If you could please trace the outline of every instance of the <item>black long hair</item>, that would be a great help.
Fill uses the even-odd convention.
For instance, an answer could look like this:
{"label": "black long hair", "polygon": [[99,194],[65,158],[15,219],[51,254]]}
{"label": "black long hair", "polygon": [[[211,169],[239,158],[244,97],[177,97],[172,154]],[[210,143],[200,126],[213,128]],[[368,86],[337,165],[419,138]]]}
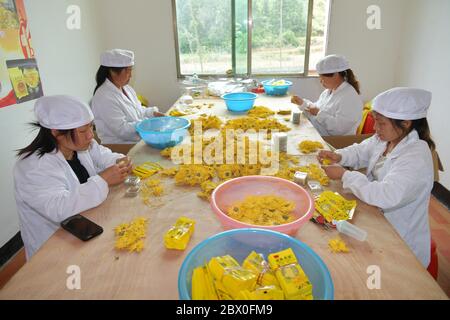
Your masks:
{"label": "black long hair", "polygon": [[[358,94],[360,94],[360,87],[359,82],[358,82],[354,73],[351,69],[347,69],[347,70],[339,72],[339,75],[346,81],[355,89]],[[328,74],[322,74],[323,76],[327,77],[331,77],[335,74],[334,73],[330,73]]]}
{"label": "black long hair", "polygon": [[[20,157],[24,155],[24,159],[30,156],[35,153],[37,153],[39,157],[42,157],[44,154],[49,153],[55,150],[58,151],[58,144],[56,139],[53,135],[50,129],[43,127],[37,122],[33,122],[29,124],[35,129],[39,129],[38,134],[31,144],[26,147],[22,149],[17,150],[17,156]],[[67,130],[57,130],[59,134],[63,135],[70,136],[73,141],[75,141],[75,129],[71,129]]]}
{"label": "black long hair", "polygon": [[426,141],[431,151],[435,150],[435,144],[431,137],[431,135],[428,123],[426,118],[419,119],[415,120],[412,120],[412,124],[410,128],[408,129],[402,126],[402,122],[405,120],[400,120],[392,119],[388,118],[392,123],[395,127],[399,128],[403,133],[403,137],[409,134],[412,130],[416,130],[418,134],[420,139]]}
{"label": "black long hair", "polygon": [[96,81],[97,85],[94,91],[94,95],[97,90],[106,80],[107,79],[111,80],[111,72],[117,73],[118,74],[124,69],[126,69],[126,67],[108,67],[101,65],[98,70],[96,74]]}

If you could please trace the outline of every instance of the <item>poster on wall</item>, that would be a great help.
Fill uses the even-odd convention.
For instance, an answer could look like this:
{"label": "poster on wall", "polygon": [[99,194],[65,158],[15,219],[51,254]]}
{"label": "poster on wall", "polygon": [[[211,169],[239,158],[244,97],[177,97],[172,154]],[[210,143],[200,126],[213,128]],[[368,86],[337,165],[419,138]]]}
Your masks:
{"label": "poster on wall", "polygon": [[31,37],[29,29],[23,0],[0,0],[0,108],[10,105],[16,104],[35,99],[43,95],[42,85],[38,67],[34,55],[34,51],[31,44]]}

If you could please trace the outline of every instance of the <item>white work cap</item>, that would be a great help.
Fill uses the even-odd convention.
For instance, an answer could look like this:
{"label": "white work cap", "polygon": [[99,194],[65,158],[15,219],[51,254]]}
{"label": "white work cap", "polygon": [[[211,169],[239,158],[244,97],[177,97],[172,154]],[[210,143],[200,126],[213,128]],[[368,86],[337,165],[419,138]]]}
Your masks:
{"label": "white work cap", "polygon": [[41,126],[50,129],[54,129],[65,130],[79,128],[92,122],[94,118],[93,114],[88,105],[71,96],[63,95],[56,95],[54,96],[45,96],[38,99],[35,103],[34,111],[38,121]]}
{"label": "white work cap", "polygon": [[336,55],[328,55],[320,60],[316,65],[316,69],[319,75],[320,74],[329,74],[344,71],[350,69],[350,68],[349,64],[347,60],[344,56]]}
{"label": "white work cap", "polygon": [[377,112],[388,118],[399,120],[414,120],[426,118],[427,111],[431,103],[432,93],[423,89],[411,88],[404,88],[400,87],[398,88],[394,88],[384,92],[375,97],[372,106],[373,111]]}
{"label": "white work cap", "polygon": [[109,67],[126,67],[133,66],[134,64],[134,54],[132,51],[120,49],[111,49],[113,50],[108,50],[102,53],[100,59],[100,63],[102,66]]}

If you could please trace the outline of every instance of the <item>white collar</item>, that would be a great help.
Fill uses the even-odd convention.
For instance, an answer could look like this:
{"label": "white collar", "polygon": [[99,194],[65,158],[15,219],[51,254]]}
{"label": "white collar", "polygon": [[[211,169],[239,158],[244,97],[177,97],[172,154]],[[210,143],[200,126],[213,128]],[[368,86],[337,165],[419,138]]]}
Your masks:
{"label": "white collar", "polygon": [[[419,136],[416,130],[414,129],[398,143],[390,153],[386,155],[386,158],[395,158],[399,156],[404,148],[405,148],[412,143],[414,143],[418,141],[419,140]],[[378,137],[379,141],[383,143],[381,144],[383,152],[386,148],[387,144],[387,142],[383,141]]]}

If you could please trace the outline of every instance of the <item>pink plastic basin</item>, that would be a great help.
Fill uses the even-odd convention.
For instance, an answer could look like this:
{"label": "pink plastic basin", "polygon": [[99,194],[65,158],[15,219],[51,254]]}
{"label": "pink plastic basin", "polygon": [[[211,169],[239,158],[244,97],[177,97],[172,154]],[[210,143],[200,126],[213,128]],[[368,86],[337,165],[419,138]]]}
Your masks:
{"label": "pink plastic basin", "polygon": [[[291,181],[275,177],[261,176],[246,176],[233,179],[225,182],[218,186],[213,192],[211,198],[211,207],[221,222],[225,229],[248,228],[254,228],[254,227],[276,231],[291,235],[295,235],[298,230],[305,222],[309,220],[314,211],[314,202],[311,196],[305,189]],[[293,213],[297,218],[295,221],[277,226],[262,226],[249,224],[241,222],[230,217],[226,213],[227,209],[236,202],[244,200],[249,195],[274,195],[282,197],[295,203],[295,208]]]}

